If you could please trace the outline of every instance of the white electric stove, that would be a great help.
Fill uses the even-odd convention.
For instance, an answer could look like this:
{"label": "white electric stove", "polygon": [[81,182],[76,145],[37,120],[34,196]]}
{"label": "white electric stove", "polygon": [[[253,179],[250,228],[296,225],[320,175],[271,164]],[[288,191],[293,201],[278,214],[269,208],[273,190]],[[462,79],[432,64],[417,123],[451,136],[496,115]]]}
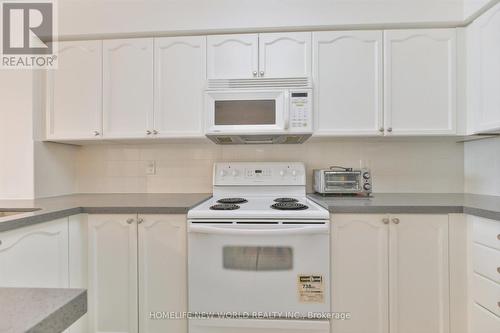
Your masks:
{"label": "white electric stove", "polygon": [[190,210],[188,214],[188,270],[189,312],[202,315],[203,319],[193,318],[189,320],[190,333],[233,333],[282,332],[284,327],[291,333],[315,332],[322,333],[329,332],[329,320],[317,320],[330,312],[329,223],[329,214],[327,210],[306,198],[306,182],[305,167],[303,163],[254,163],[230,162],[214,164],[214,176],[213,197]]}

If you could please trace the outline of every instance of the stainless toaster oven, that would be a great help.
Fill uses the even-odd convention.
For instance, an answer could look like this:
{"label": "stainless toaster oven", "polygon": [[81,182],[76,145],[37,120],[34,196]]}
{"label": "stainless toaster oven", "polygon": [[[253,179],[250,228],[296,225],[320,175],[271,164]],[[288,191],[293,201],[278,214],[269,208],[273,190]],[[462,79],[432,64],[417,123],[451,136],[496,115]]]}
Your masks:
{"label": "stainless toaster oven", "polygon": [[372,179],[370,171],[367,169],[355,169],[336,166],[333,166],[328,169],[315,169],[313,172],[313,181],[314,191],[321,194],[355,194],[370,195],[372,191]]}

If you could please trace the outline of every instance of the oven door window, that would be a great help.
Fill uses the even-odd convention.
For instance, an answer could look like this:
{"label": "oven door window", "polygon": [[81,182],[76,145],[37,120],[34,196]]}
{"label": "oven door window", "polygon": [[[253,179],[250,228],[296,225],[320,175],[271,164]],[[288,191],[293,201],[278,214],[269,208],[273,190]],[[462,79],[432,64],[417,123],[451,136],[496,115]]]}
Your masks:
{"label": "oven door window", "polygon": [[359,181],[360,173],[356,173],[351,172],[347,173],[339,172],[325,172],[325,184],[327,191],[340,191],[338,192],[347,191],[356,191],[360,190],[360,186]]}
{"label": "oven door window", "polygon": [[278,271],[293,270],[293,251],[291,247],[250,246],[225,246],[223,249],[223,265],[224,269],[250,271]]}
{"label": "oven door window", "polygon": [[214,125],[228,125],[232,126],[237,125],[274,125],[277,123],[276,106],[276,100],[272,99],[267,100],[215,100],[214,118]]}

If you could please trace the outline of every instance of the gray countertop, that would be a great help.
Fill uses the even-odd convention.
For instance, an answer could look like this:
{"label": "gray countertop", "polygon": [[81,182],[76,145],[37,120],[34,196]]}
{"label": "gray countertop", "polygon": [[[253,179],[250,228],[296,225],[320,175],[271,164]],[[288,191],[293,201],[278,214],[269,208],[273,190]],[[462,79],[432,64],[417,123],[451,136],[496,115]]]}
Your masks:
{"label": "gray countertop", "polygon": [[324,196],[317,194],[310,194],[309,198],[326,208],[332,213],[385,213],[437,214],[464,213],[496,220],[500,221],[500,196],[492,196],[469,194],[429,193],[376,193],[371,197],[350,197]]}
{"label": "gray countertop", "polygon": [[0,333],[57,333],[62,332],[87,312],[87,292],[83,289],[20,288],[0,288]]}
{"label": "gray countertop", "polygon": [[[0,218],[0,232],[5,231],[81,213],[108,214],[185,214],[190,208],[211,197],[210,193],[169,193],[165,194],[80,194],[32,200],[0,200],[0,211],[36,208],[40,210]],[[335,197],[310,194],[309,198],[315,201],[333,213],[414,213],[431,214],[464,213],[500,221],[500,196],[491,196],[468,194],[430,193],[375,193],[371,198],[356,197]]]}
{"label": "gray countertop", "polygon": [[185,214],[190,208],[211,197],[211,194],[203,193],[181,193],[147,194],[139,193],[137,194],[77,194],[31,200],[0,200],[0,211],[11,211],[37,208],[38,210],[0,218],[0,232],[18,228],[81,213],[110,214],[132,214],[136,213],[151,214]]}

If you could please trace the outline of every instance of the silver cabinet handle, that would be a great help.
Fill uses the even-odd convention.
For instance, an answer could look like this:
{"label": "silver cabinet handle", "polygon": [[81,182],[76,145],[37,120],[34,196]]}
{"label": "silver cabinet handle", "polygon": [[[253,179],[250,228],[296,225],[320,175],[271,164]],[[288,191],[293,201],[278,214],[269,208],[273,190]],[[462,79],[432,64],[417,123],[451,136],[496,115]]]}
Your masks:
{"label": "silver cabinet handle", "polygon": [[497,267],[497,271],[500,275],[500,267]]}
{"label": "silver cabinet handle", "polygon": [[378,131],[383,133],[384,131],[384,127],[380,127],[379,129],[380,130]]}
{"label": "silver cabinet handle", "polygon": [[257,71],[253,71],[253,76],[256,77],[258,73]]}
{"label": "silver cabinet handle", "polygon": [[392,221],[394,224],[399,224],[400,222],[399,218],[393,218]]}
{"label": "silver cabinet handle", "polygon": [[151,135],[153,133],[149,130],[147,130],[146,133],[147,135]]}
{"label": "silver cabinet handle", "polygon": [[157,130],[153,130],[153,134],[156,135],[158,134],[158,131]]}
{"label": "silver cabinet handle", "polygon": [[132,218],[130,218],[126,220],[127,224],[132,224],[134,221],[134,219]]}
{"label": "silver cabinet handle", "polygon": [[98,131],[93,131],[94,136],[99,136],[100,134],[100,132]]}
{"label": "silver cabinet handle", "polygon": [[144,219],[142,218],[138,218],[137,223],[140,224],[144,222]]}
{"label": "silver cabinet handle", "polygon": [[389,224],[389,218],[383,218],[382,220],[384,224]]}
{"label": "silver cabinet handle", "polygon": [[388,133],[389,132],[392,132],[393,131],[392,127],[391,127],[387,128]]}
{"label": "silver cabinet handle", "polygon": [[260,71],[260,76],[264,76],[265,72],[264,71]]}

